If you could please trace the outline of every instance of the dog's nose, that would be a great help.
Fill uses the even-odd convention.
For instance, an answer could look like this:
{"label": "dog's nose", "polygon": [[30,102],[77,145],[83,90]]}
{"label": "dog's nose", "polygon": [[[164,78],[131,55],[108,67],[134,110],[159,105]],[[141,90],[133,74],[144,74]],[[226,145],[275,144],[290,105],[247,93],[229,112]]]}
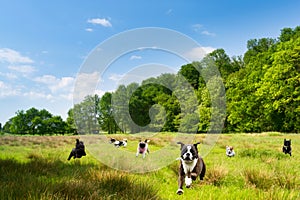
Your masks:
{"label": "dog's nose", "polygon": [[189,157],[190,155],[190,153],[186,153],[186,156]]}

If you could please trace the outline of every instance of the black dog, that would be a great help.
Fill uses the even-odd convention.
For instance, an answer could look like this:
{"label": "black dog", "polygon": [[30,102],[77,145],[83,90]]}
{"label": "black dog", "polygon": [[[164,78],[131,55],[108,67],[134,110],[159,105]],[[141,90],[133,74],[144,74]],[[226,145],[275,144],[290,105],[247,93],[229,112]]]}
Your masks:
{"label": "black dog", "polygon": [[82,156],[86,156],[85,147],[83,142],[81,141],[78,140],[80,139],[76,139],[76,141],[75,148],[73,148],[68,158],[69,161],[73,156],[75,160],[76,157],[77,158],[81,158]]}
{"label": "black dog", "polygon": [[200,142],[193,144],[183,144],[182,142],[178,142],[178,144],[181,144],[181,157],[179,158],[180,162],[179,174],[178,181],[178,187],[177,194],[181,195],[182,193],[183,195],[183,183],[185,182],[186,187],[189,188],[192,183],[192,179],[194,182],[199,175],[200,180],[203,180],[206,170],[206,166],[202,158],[198,155],[198,151],[197,146]]}
{"label": "black dog", "polygon": [[284,144],[282,148],[282,151],[286,154],[290,154],[291,157],[292,148],[291,147],[291,139],[289,140],[284,139]]}

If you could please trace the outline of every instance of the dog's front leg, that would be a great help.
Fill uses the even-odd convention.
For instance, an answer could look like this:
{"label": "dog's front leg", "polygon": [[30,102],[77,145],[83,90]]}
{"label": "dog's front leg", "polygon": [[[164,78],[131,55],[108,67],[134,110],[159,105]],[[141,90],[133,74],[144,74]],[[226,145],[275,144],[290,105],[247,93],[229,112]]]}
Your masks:
{"label": "dog's front leg", "polygon": [[183,194],[183,189],[184,175],[179,175],[178,180],[178,189],[176,193],[179,195]]}
{"label": "dog's front leg", "polygon": [[72,151],[69,155],[68,159],[66,160],[70,160],[71,159],[73,155],[72,156]]}
{"label": "dog's front leg", "polygon": [[187,188],[191,188],[190,187],[192,183],[191,172],[188,172],[185,178],[185,183]]}
{"label": "dog's front leg", "polygon": [[69,160],[74,156],[75,159],[75,149],[72,149],[72,150],[69,155],[68,160]]}
{"label": "dog's front leg", "polygon": [[286,153],[286,149],[284,145],[282,148],[282,152],[285,153]]}

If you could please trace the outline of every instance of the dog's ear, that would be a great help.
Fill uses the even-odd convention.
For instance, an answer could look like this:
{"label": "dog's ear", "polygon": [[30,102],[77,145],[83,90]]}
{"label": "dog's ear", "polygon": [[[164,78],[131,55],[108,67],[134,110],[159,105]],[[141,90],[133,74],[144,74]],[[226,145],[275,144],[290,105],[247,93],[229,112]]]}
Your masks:
{"label": "dog's ear", "polygon": [[145,143],[149,143],[150,141],[151,140],[147,139],[146,138]]}
{"label": "dog's ear", "polygon": [[201,143],[199,142],[198,142],[194,144],[194,146],[197,150],[198,151],[197,145]]}
{"label": "dog's ear", "polygon": [[196,147],[198,147],[196,146],[202,142],[198,142],[193,145]]}
{"label": "dog's ear", "polygon": [[184,145],[184,143],[180,142],[178,142],[176,143],[181,145],[181,148],[179,149],[182,149]]}

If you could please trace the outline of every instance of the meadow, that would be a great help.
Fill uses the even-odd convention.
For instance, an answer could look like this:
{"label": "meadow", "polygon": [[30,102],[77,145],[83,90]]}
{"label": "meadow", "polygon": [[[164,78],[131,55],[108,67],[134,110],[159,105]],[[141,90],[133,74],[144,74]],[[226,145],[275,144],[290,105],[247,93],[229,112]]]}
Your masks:
{"label": "meadow", "polygon": [[[175,160],[169,165],[151,172],[137,174],[113,169],[103,164],[88,151],[90,146],[86,145],[87,156],[80,159],[66,160],[75,143],[75,139],[81,136],[20,136],[4,135],[0,136],[0,199],[122,199],[223,199],[265,199],[300,199],[300,134],[266,133],[259,134],[222,134],[212,150],[204,159],[207,166],[207,171],[204,181],[197,180],[193,182],[191,189],[184,188],[184,194],[180,196],[176,194],[177,186],[177,173],[179,161]],[[163,147],[169,140],[173,133],[165,133],[153,136],[149,144],[151,152],[146,157],[143,162],[149,161],[153,153]],[[117,138],[128,138],[128,147],[121,149],[134,152],[139,141],[131,135],[119,135],[112,135]],[[292,139],[292,156],[282,153],[283,138]],[[237,156],[232,158],[226,157],[225,152],[226,144],[234,147]],[[205,134],[195,135],[195,141],[203,141]],[[136,159],[143,160],[140,156],[131,160],[136,163]],[[181,154],[178,146],[178,156]]]}

